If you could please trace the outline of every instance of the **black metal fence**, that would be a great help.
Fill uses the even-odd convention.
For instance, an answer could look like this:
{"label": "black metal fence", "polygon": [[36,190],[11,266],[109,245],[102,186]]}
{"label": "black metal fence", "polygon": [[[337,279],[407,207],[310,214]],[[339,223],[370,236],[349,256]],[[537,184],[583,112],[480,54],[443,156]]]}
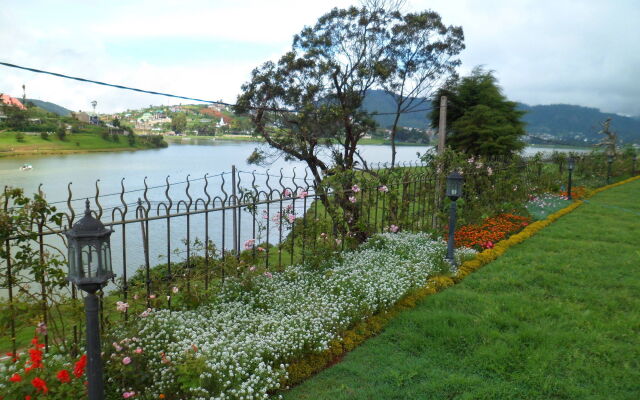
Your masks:
{"label": "black metal fence", "polygon": [[[143,188],[127,190],[122,179],[120,192],[101,194],[97,181],[91,207],[104,224],[115,231],[111,239],[113,267],[117,277],[102,291],[102,327],[148,308],[169,308],[184,307],[200,302],[230,275],[241,277],[248,272],[265,274],[291,264],[313,261],[357,244],[364,237],[379,232],[438,230],[446,217],[443,170],[420,163],[409,163],[393,169],[381,165],[371,174],[355,175],[353,186],[340,188],[315,185],[309,175],[297,176],[295,171],[290,175],[238,170],[171,183],[168,176],[164,185],[149,187],[145,180]],[[27,344],[33,333],[33,307],[37,305],[47,348],[52,341],[76,352],[82,336],[83,315],[75,288],[70,285],[51,285],[50,280],[66,273],[63,253],[66,246],[62,233],[77,220],[80,198],[75,199],[69,183],[67,201],[57,205],[63,209],[63,223],[53,227],[43,219],[33,222],[30,248],[38,265],[43,266],[56,259],[53,268],[45,271],[15,265],[14,255],[25,249],[17,246],[17,237],[5,237],[3,243],[5,256],[1,259],[5,299],[2,312],[4,350],[15,350]],[[473,199],[493,198],[515,196],[512,183],[505,183],[508,175],[517,175],[523,190],[563,188],[566,177],[566,158],[555,158],[522,160],[516,163],[501,162],[472,169],[467,173],[469,205]],[[630,158],[611,161],[582,158],[577,161],[574,173],[574,185],[589,182],[595,187],[636,172],[635,162]],[[4,215],[9,215],[12,208],[21,206],[8,203],[5,187]],[[468,213],[469,222],[474,210],[462,207],[462,213]],[[487,183],[494,186],[487,193]],[[341,206],[338,200],[349,202]]]}

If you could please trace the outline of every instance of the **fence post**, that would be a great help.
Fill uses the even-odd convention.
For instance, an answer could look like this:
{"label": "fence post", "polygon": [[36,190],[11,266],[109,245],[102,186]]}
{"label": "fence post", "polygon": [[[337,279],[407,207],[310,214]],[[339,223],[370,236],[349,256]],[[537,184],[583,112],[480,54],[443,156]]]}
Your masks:
{"label": "fence post", "polygon": [[235,165],[232,165],[232,211],[233,225],[232,223],[233,231],[233,244],[234,254],[238,256],[239,254],[239,245],[238,247],[239,240],[238,236],[237,215],[237,208],[236,210],[237,202],[236,175],[237,171]]}

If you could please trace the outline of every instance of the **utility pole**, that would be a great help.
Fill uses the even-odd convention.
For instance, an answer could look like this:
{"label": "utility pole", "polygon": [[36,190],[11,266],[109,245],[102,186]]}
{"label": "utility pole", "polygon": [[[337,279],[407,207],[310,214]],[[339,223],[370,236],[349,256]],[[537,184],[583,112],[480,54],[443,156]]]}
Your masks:
{"label": "utility pole", "polygon": [[[439,124],[438,139],[437,154],[441,155],[445,152],[446,132],[446,122],[447,100],[447,96],[441,96],[440,103]],[[440,175],[436,175],[435,189],[433,206],[434,208],[432,215],[432,229],[438,229],[437,211],[442,208],[442,200],[443,182]],[[439,159],[435,162],[440,163],[443,161]],[[445,174],[445,170],[442,170],[441,174]]]}
{"label": "utility pole", "polygon": [[447,96],[441,96],[440,103],[439,122],[438,139],[437,154],[442,154],[445,148],[446,134],[446,123],[447,101]]}

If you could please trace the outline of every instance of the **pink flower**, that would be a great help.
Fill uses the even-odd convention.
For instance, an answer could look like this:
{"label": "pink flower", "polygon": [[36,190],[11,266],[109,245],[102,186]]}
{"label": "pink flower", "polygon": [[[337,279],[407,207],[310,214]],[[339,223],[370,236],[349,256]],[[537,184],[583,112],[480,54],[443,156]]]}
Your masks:
{"label": "pink flower", "polygon": [[135,396],[135,392],[134,391],[130,391],[128,392],[124,392],[122,396],[124,396],[122,397],[126,399],[129,398],[133,397]]}
{"label": "pink flower", "polygon": [[249,271],[253,272],[254,270],[255,272],[256,268],[255,266],[251,266],[249,269]]}
{"label": "pink flower", "polygon": [[271,278],[274,276],[269,272],[268,271],[264,273],[264,277],[265,276],[269,278]]}
{"label": "pink flower", "polygon": [[487,249],[490,249],[494,247],[494,245],[491,241],[487,241],[484,245],[483,247]]}
{"label": "pink flower", "polygon": [[308,192],[306,191],[302,191],[298,194],[298,198],[303,199],[307,197],[308,196]]}
{"label": "pink flower", "polygon": [[122,363],[125,365],[127,365],[131,363],[131,358],[129,357],[125,357],[122,359]]}
{"label": "pink flower", "polygon": [[118,351],[118,352],[122,350],[122,348],[118,343],[114,342],[112,344],[116,351]]}
{"label": "pink flower", "polygon": [[288,214],[287,216],[289,223],[293,223],[294,222],[296,218],[295,214]]}
{"label": "pink flower", "polygon": [[398,232],[399,228],[397,225],[392,224],[389,228],[389,231],[393,233],[394,233]]}
{"label": "pink flower", "polygon": [[128,308],[129,307],[128,303],[122,302],[123,301],[119,301],[116,303],[116,307],[117,311],[121,312],[125,312]]}
{"label": "pink flower", "polygon": [[43,322],[39,322],[36,328],[36,332],[37,334],[46,335],[47,333],[47,325]]}
{"label": "pink flower", "polygon": [[360,192],[360,189],[358,185],[354,185],[352,186],[352,190],[355,194],[356,193]]}
{"label": "pink flower", "polygon": [[355,196],[351,196],[348,198],[351,203],[355,203],[357,200]]}
{"label": "pink flower", "polygon": [[138,347],[133,351],[137,354],[140,354],[144,351],[139,347]]}
{"label": "pink flower", "polygon": [[148,310],[143,311],[140,315],[142,317],[146,317],[151,313],[152,309],[150,308],[146,309]]}
{"label": "pink flower", "polygon": [[380,187],[377,189],[381,192],[388,192],[388,190],[387,186],[384,185]]}
{"label": "pink flower", "polygon": [[174,293],[178,293],[179,292],[179,288],[175,286],[172,288],[172,292]]}
{"label": "pink flower", "polygon": [[150,296],[149,294],[149,299],[155,299],[156,297],[156,295],[155,294],[151,294]]}
{"label": "pink flower", "polygon": [[134,294],[133,298],[135,299],[133,300],[138,300],[138,295],[136,294]]}
{"label": "pink flower", "polygon": [[268,219],[269,217],[267,210],[263,210],[262,215],[263,219]]}
{"label": "pink flower", "polygon": [[262,247],[259,247],[256,249],[260,252],[265,252],[266,250],[266,249]]}
{"label": "pink flower", "polygon": [[245,250],[249,250],[252,249],[255,244],[255,240],[256,241],[253,237],[252,239],[248,239],[248,240],[244,242],[244,246]]}

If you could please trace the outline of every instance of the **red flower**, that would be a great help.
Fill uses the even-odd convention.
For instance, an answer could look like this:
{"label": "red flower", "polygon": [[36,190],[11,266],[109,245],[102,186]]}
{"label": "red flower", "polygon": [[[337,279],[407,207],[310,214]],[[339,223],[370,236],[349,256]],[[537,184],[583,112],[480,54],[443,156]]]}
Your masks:
{"label": "red flower", "polygon": [[73,374],[78,378],[79,378],[84,374],[87,361],[87,359],[86,354],[82,355],[80,359],[75,363]]}
{"label": "red flower", "polygon": [[65,369],[63,369],[58,372],[56,376],[58,380],[62,383],[68,383],[72,380],[71,379],[69,372]]}
{"label": "red flower", "polygon": [[38,337],[34,337],[31,342],[34,347],[33,349],[29,349],[29,356],[30,360],[28,362],[30,365],[25,368],[25,372],[28,372],[34,369],[43,367],[42,358],[43,352],[39,349],[45,346],[38,343]]}
{"label": "red flower", "polygon": [[13,373],[15,374],[11,376],[9,380],[12,382],[20,382],[22,379],[20,375],[16,373]]}
{"label": "red flower", "polygon": [[31,400],[31,396],[30,395],[26,395],[25,398],[25,400]]}
{"label": "red flower", "polygon": [[31,381],[32,385],[36,388],[38,392],[41,392],[45,394],[48,392],[48,389],[45,381],[38,377],[36,377]]}

